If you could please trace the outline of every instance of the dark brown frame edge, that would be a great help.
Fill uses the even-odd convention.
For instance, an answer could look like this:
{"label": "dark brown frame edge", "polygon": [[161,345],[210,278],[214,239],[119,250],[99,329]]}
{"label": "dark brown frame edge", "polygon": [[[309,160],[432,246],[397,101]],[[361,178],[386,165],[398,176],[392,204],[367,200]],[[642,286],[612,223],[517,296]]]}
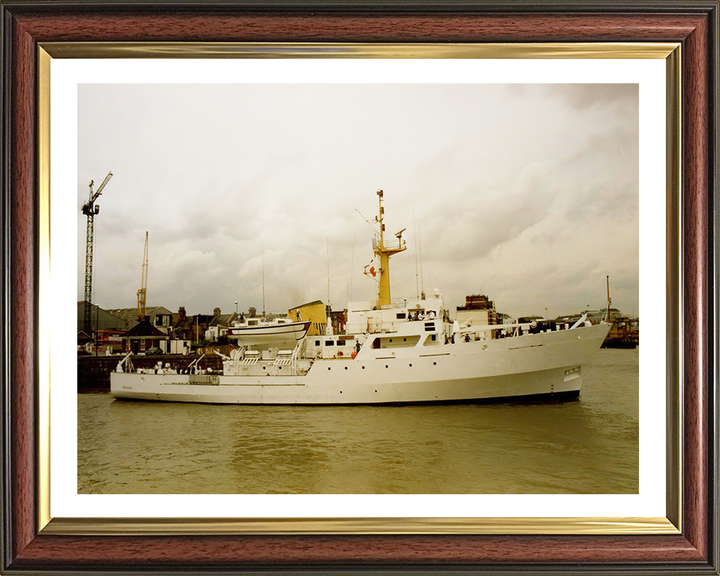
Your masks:
{"label": "dark brown frame edge", "polygon": [[[2,2],[1,85],[2,164],[0,170],[2,193],[2,306],[0,310],[2,387],[2,531],[0,569],[4,574],[185,572],[302,573],[495,573],[718,574],[717,403],[717,151],[718,1],[556,1],[539,6],[525,0],[497,3],[463,2],[292,2],[206,2],[174,0],[129,1],[6,0]],[[51,536],[38,534],[35,395],[37,376],[38,210],[36,157],[37,87],[37,46],[39,42],[134,41],[360,42],[488,42],[649,41],[682,43],[682,123],[683,184],[681,238],[684,246],[682,376],[684,386],[683,491],[683,531],[681,535],[575,536],[508,536],[504,535],[412,536]]]}

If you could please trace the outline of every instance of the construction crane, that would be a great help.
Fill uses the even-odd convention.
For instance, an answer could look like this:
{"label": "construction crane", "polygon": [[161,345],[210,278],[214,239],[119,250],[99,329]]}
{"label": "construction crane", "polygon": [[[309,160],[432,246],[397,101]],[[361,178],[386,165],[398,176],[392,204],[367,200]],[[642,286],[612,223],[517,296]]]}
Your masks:
{"label": "construction crane", "polygon": [[144,321],[147,317],[146,302],[147,278],[148,270],[148,233],[146,230],[146,235],[144,252],[144,256],[142,268],[142,274],[141,287],[138,291],[138,318],[140,322]]}
{"label": "construction crane", "polygon": [[95,205],[95,202],[110,179],[114,175],[110,171],[97,190],[93,192],[93,187],[94,181],[91,180],[89,187],[89,200],[82,206],[82,211],[87,217],[86,252],[84,307],[84,321],[83,328],[88,336],[91,332],[91,310],[92,288],[93,262],[94,228],[94,218],[99,212],[99,205]]}

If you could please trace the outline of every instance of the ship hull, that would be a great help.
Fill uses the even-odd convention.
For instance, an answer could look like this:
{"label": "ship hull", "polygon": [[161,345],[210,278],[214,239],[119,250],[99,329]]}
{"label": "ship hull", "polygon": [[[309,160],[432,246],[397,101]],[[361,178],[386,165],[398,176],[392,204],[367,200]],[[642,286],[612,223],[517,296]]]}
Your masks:
{"label": "ship hull", "polygon": [[609,329],[607,324],[567,330],[493,340],[399,349],[363,350],[354,358],[316,360],[307,373],[301,375],[270,373],[266,375],[248,376],[111,373],[111,393],[118,398],[165,401],[234,404],[361,404],[463,402],[548,395],[569,396],[579,393],[585,376]]}

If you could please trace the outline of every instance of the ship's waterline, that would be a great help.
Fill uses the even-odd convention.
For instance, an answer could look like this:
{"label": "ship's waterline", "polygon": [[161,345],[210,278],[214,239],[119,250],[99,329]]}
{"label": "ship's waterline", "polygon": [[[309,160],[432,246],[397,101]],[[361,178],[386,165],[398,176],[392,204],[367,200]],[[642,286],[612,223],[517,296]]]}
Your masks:
{"label": "ship's waterline", "polygon": [[245,406],[112,400],[111,395],[79,395],[78,489],[79,493],[317,493],[417,493],[537,493],[638,493],[638,350],[601,350],[585,376],[580,399],[566,402],[548,402],[405,406]]}

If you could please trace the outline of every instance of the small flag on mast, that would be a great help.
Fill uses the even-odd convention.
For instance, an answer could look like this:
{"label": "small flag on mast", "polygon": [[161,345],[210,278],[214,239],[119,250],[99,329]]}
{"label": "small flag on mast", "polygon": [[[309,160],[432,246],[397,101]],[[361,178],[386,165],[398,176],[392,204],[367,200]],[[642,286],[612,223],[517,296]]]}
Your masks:
{"label": "small flag on mast", "polygon": [[375,278],[377,274],[377,269],[375,265],[374,258],[373,258],[369,264],[364,267],[364,274],[372,277]]}

